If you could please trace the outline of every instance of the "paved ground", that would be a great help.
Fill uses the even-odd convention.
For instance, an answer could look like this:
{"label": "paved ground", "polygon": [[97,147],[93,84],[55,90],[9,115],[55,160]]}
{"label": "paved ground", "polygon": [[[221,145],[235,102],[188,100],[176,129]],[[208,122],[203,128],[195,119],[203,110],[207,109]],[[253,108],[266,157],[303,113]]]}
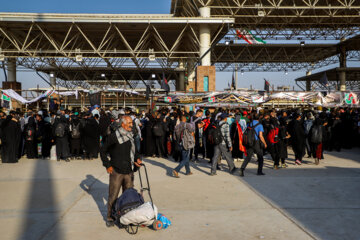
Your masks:
{"label": "paved ground", "polygon": [[[245,173],[245,178],[231,175],[225,171],[219,172],[217,176],[209,176],[209,165],[204,161],[192,167],[194,175],[190,176],[181,175],[180,180],[169,176],[176,163],[166,159],[145,159],[149,171],[153,198],[161,213],[165,214],[174,223],[169,229],[156,232],[150,229],[140,229],[136,237],[128,235],[125,231],[114,228],[106,228],[103,218],[106,211],[108,177],[100,161],[74,161],[69,163],[40,160],[31,160],[23,159],[17,164],[0,164],[0,231],[1,239],[47,239],[51,240],[70,239],[205,239],[326,239],[360,239],[359,228],[360,222],[360,148],[325,155],[325,159],[318,167],[311,162],[298,167],[289,160],[289,169],[271,170],[271,161],[266,161],[265,176],[256,176],[256,164],[251,163]],[[135,185],[139,185],[137,177]]]}

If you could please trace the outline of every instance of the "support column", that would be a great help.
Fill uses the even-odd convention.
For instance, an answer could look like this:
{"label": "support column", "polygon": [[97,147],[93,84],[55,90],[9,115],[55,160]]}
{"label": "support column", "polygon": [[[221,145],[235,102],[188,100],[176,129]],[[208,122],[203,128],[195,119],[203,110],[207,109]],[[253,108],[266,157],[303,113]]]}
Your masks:
{"label": "support column", "polygon": [[[203,57],[201,61],[201,65],[204,66],[210,66],[211,64],[211,54],[209,50],[211,45],[211,35],[210,26],[207,24],[201,24],[200,27],[200,56]],[[210,8],[208,7],[203,7],[199,9],[201,18],[202,17],[210,17]]]}
{"label": "support column", "polygon": [[339,60],[340,64],[340,68],[343,68],[343,70],[339,72],[340,88],[339,90],[342,91],[346,91],[346,73],[344,69],[346,68],[346,50],[345,46],[340,46],[340,55]]}
{"label": "support column", "polygon": [[16,58],[8,58],[7,61],[7,66],[8,82],[16,82]]}
{"label": "support column", "polygon": [[181,60],[179,62],[179,69],[181,72],[179,73],[179,77],[176,83],[176,91],[185,91],[185,74],[184,70],[185,72],[184,62],[185,61]]}
{"label": "support column", "polygon": [[2,88],[5,89],[21,90],[21,83],[19,82],[17,82],[16,73],[16,58],[7,58],[7,64],[6,62],[7,68],[7,81],[2,83]]}
{"label": "support column", "polygon": [[306,80],[306,91],[311,91],[311,81],[310,80]]}
{"label": "support column", "polygon": [[342,91],[346,91],[346,75],[345,71],[341,71],[340,73],[339,71],[340,88],[339,90]]}
{"label": "support column", "polygon": [[54,87],[56,87],[56,77],[55,72],[50,72],[50,84]]}

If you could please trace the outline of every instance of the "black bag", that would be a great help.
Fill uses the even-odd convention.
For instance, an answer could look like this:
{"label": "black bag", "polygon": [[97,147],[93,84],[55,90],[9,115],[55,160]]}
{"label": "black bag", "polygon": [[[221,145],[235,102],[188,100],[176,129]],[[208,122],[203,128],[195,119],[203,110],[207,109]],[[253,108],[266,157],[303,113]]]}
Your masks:
{"label": "black bag", "polygon": [[129,188],[124,191],[121,196],[117,199],[113,209],[114,211],[113,213],[115,218],[117,218],[138,207],[144,203],[144,200],[141,194],[140,194],[133,188]]}
{"label": "black bag", "polygon": [[255,136],[257,135],[255,129],[260,123],[258,123],[254,126],[251,126],[251,124],[248,126],[243,135],[243,144],[246,148],[253,147],[255,146],[256,142],[256,138]]}
{"label": "black bag", "polygon": [[63,123],[58,123],[55,129],[55,136],[58,137],[64,137],[65,133],[65,124]]}
{"label": "black bag", "polygon": [[163,126],[162,126],[161,122],[156,122],[152,129],[152,131],[155,137],[160,137],[165,135],[164,132]]}
{"label": "black bag", "polygon": [[210,144],[214,145],[218,145],[222,143],[223,137],[221,132],[220,125],[218,124],[213,124],[208,127],[208,140]]}
{"label": "black bag", "polygon": [[80,123],[79,123],[75,126],[74,124],[72,127],[71,137],[74,139],[79,139],[81,137],[80,128]]}
{"label": "black bag", "polygon": [[322,126],[320,125],[313,125],[311,132],[311,139],[310,139],[312,143],[318,144],[322,142],[322,136],[323,138],[322,134],[323,136]]}

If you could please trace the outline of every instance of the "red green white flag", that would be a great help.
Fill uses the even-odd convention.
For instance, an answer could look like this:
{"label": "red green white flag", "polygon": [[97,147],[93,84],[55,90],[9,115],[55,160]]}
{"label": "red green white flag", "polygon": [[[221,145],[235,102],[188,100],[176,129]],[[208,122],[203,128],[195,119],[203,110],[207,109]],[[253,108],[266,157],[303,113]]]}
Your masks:
{"label": "red green white flag", "polygon": [[236,29],[237,36],[240,38],[241,38],[247,42],[247,43],[252,44],[266,44],[266,42],[260,38],[256,37],[251,31],[244,29]]}
{"label": "red green white flag", "polygon": [[11,100],[10,96],[6,95],[8,94],[3,93],[2,96],[2,100],[10,101]]}

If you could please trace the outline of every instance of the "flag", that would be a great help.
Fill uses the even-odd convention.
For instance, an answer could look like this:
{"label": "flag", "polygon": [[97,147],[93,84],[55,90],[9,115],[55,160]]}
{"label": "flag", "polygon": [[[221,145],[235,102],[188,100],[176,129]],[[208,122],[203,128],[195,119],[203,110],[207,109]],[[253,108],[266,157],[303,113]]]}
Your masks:
{"label": "flag", "polygon": [[88,94],[91,107],[92,106],[99,105],[99,106],[101,105],[100,102],[101,93],[99,92],[95,92],[97,93]]}
{"label": "flag", "polygon": [[319,83],[326,87],[328,86],[328,79],[326,74],[324,71],[324,73],[321,78],[320,77]]}
{"label": "flag", "polygon": [[172,102],[172,98],[170,97],[164,97],[164,102],[171,103]]}
{"label": "flag", "polygon": [[2,96],[2,100],[9,101],[10,101],[10,96],[5,93],[3,93]]}
{"label": "flag", "polygon": [[213,102],[214,104],[215,100],[215,96],[211,97],[209,97],[208,100],[208,102]]}
{"label": "flag", "polygon": [[165,90],[167,92],[171,91],[170,90],[170,86],[169,88],[168,82],[166,78],[164,73],[163,72],[163,76],[161,84],[161,88]]}
{"label": "flag", "polygon": [[264,78],[265,83],[264,86],[264,90],[267,92],[271,91],[270,90],[270,83],[265,79]]}
{"label": "flag", "polygon": [[231,87],[232,89],[236,89],[235,78],[235,72],[233,72],[232,78],[232,82]]}
{"label": "flag", "polygon": [[239,149],[240,151],[245,153],[245,156],[247,156],[247,154],[245,146],[243,144],[243,133],[240,125],[238,121],[235,120],[235,121],[237,125],[238,134],[239,140]]}
{"label": "flag", "polygon": [[236,29],[237,36],[240,38],[241,38],[247,42],[247,43],[252,44],[266,44],[266,42],[260,38],[256,37],[251,31],[244,29]]}

